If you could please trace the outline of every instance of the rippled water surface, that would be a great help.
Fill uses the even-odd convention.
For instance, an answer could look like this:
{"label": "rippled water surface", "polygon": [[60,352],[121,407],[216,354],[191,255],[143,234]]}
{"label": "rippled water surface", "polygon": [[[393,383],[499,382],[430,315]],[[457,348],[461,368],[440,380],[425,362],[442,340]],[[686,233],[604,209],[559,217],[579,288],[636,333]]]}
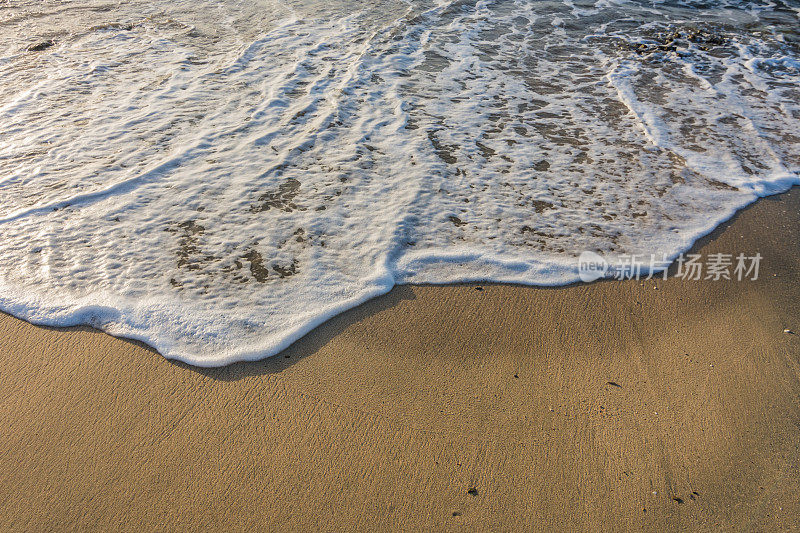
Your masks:
{"label": "rippled water surface", "polygon": [[272,355],[328,317],[402,283],[489,280],[554,285],[577,280],[577,255],[585,250],[614,255],[662,253],[674,256],[756,197],[779,192],[800,180],[800,1],[737,1],[510,0],[486,1],[160,1],[134,2],[0,0],[0,308],[35,322],[61,325],[88,323],[113,333],[145,340],[167,356],[206,366]]}

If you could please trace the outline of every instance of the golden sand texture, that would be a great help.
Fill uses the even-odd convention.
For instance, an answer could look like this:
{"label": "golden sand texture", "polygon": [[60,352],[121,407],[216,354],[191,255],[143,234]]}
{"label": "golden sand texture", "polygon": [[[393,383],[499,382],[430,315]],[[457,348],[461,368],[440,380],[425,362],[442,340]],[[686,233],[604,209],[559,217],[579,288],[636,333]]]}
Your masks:
{"label": "golden sand texture", "polygon": [[0,530],[87,530],[451,530],[779,530],[800,528],[800,336],[783,331],[800,329],[800,189],[787,194],[762,200],[696,246],[698,253],[762,253],[760,279],[753,282],[652,281],[604,282],[554,289],[507,286],[405,286],[333,319],[272,360],[208,370],[172,363],[143,346],[86,328],[57,329],[37,327],[0,314]]}

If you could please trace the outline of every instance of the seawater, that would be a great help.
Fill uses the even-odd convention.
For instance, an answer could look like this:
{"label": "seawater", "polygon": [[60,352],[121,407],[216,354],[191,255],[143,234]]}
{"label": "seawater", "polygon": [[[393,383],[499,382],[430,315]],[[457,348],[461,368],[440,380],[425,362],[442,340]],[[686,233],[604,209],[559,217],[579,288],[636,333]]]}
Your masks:
{"label": "seawater", "polygon": [[441,283],[473,280],[558,285],[578,281],[578,254],[590,250],[609,258],[633,254],[678,255],[741,207],[800,182],[800,2],[784,0],[668,1],[598,0],[185,1],[17,0],[0,2],[0,309],[38,324],[87,324],[150,344],[165,356],[208,367],[273,355],[328,318],[404,283]]}

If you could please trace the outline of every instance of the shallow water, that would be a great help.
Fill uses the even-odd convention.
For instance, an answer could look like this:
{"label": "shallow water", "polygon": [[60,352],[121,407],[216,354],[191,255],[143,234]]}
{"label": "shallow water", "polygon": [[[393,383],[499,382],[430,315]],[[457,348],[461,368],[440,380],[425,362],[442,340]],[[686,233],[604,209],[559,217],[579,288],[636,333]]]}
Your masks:
{"label": "shallow water", "polygon": [[168,1],[128,2],[0,0],[0,308],[34,322],[55,325],[87,324],[150,343],[166,356],[205,366],[272,355],[329,317],[402,283],[490,280],[554,286],[578,280],[577,255],[588,249],[612,258],[632,253],[676,256],[742,206],[800,182],[800,3],[792,1],[650,2],[612,0],[552,1],[390,1],[378,2]]}

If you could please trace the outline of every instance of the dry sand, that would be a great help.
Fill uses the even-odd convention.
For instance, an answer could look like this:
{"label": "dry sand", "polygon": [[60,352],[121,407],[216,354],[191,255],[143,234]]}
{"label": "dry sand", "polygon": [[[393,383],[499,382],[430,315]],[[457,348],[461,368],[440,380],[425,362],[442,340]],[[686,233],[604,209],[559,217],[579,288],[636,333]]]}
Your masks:
{"label": "dry sand", "polygon": [[403,287],[330,321],[279,356],[262,362],[206,371],[166,361],[147,347],[85,328],[55,329],[36,327],[6,315],[0,315],[0,451],[2,463],[0,528],[4,530],[133,529],[377,529],[734,530],[779,530],[800,528],[800,335],[784,333],[785,328],[800,330],[800,190],[762,200],[696,247],[700,252],[761,253],[764,257],[757,282],[629,281],[546,289],[506,286]]}

